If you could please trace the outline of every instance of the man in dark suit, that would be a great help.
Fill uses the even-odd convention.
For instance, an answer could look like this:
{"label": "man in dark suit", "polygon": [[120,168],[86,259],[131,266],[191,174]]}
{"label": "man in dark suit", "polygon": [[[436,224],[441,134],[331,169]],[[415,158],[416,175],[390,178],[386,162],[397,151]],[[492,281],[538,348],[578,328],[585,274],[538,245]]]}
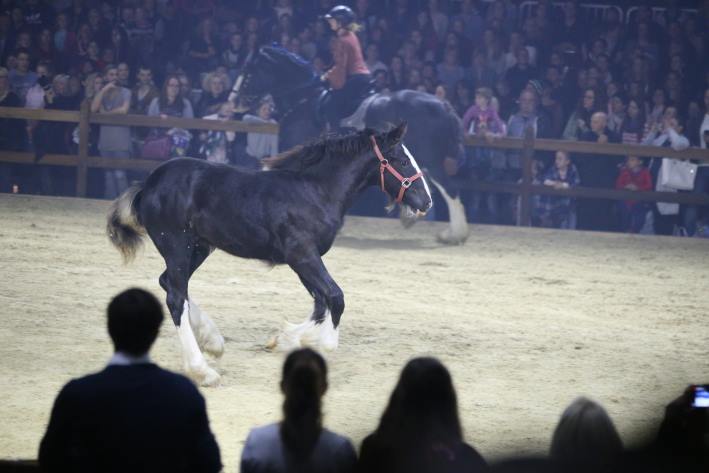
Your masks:
{"label": "man in dark suit", "polygon": [[39,449],[39,462],[43,470],[49,472],[128,472],[217,472],[221,470],[220,451],[209,426],[204,399],[192,382],[185,377],[162,369],[149,360],[148,351],[156,338],[163,319],[163,308],[153,295],[140,289],[130,289],[113,298],[108,308],[108,331],[115,347],[115,353],[104,370],[69,382],[60,392],[55,401],[48,427]]}

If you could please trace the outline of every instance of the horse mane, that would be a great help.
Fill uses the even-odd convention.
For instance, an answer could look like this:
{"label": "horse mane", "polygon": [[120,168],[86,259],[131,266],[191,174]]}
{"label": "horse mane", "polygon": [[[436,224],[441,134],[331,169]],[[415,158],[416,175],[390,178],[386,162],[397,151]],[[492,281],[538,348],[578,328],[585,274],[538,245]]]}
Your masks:
{"label": "horse mane", "polygon": [[350,160],[355,156],[370,150],[372,146],[370,137],[376,133],[370,129],[348,134],[343,136],[328,136],[302,145],[298,145],[291,149],[274,156],[262,159],[263,164],[267,170],[287,170],[306,175],[321,175],[324,168],[336,161],[346,158]]}

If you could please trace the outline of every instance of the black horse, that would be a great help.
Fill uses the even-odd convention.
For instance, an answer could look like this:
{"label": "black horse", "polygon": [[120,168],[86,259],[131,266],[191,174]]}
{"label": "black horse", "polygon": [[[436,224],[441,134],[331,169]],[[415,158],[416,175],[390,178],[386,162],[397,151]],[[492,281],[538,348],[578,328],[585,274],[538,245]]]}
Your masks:
{"label": "black horse", "polygon": [[[201,348],[218,358],[223,352],[223,338],[210,318],[200,310],[188,294],[188,280],[215,248],[240,257],[258,259],[274,264],[287,264],[294,270],[315,301],[313,314],[303,324],[289,326],[274,341],[273,345],[285,349],[296,347],[303,341],[319,343],[325,349],[335,349],[338,342],[337,328],[344,309],[343,293],[327,271],[321,258],[330,248],[343,222],[344,214],[359,192],[371,185],[380,185],[384,191],[419,212],[425,213],[433,205],[428,187],[413,157],[401,142],[407,126],[401,125],[387,133],[377,133],[369,129],[343,137],[323,140],[299,147],[267,160],[268,171],[251,171],[189,158],[175,159],[161,165],[150,174],[144,184],[133,186],[114,202],[108,216],[107,231],[110,239],[128,261],[132,259],[146,232],[165,260],[166,270],[158,280],[167,294],[167,305],[180,336],[186,372],[201,383],[209,386],[218,382],[219,374],[206,364]],[[190,323],[182,323],[186,314]]]}
{"label": "black horse", "polygon": [[[251,107],[264,94],[271,94],[280,113],[279,143],[282,149],[287,149],[307,139],[320,136],[327,125],[319,112],[319,105],[325,93],[325,89],[309,63],[298,56],[278,46],[263,46],[249,62],[235,83],[230,98],[242,107]],[[408,125],[406,144],[430,177],[454,194],[449,178],[444,169],[444,159],[460,160],[464,152],[462,126],[458,116],[450,105],[427,93],[410,90],[403,90],[389,94],[377,94],[363,99],[363,104],[349,120],[344,120],[342,124],[358,129],[369,128],[383,131],[395,123],[406,121]],[[467,224],[460,204],[451,207],[447,194],[443,192],[439,195],[448,203],[450,219],[464,222],[453,226],[466,234],[448,229],[448,243],[460,243],[467,235]],[[436,205],[437,216],[446,216],[437,212],[446,207]]]}

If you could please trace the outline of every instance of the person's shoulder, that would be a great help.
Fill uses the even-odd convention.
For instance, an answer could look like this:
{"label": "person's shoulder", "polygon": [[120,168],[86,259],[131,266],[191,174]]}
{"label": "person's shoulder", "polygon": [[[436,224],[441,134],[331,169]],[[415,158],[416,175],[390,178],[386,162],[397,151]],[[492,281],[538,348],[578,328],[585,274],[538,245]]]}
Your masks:
{"label": "person's shoulder", "polygon": [[324,428],[321,434],[321,438],[328,443],[333,445],[338,446],[352,445],[350,438]]}
{"label": "person's shoulder", "polygon": [[254,444],[258,444],[262,445],[272,441],[280,439],[280,434],[279,423],[273,423],[252,428],[249,432],[247,442]]}

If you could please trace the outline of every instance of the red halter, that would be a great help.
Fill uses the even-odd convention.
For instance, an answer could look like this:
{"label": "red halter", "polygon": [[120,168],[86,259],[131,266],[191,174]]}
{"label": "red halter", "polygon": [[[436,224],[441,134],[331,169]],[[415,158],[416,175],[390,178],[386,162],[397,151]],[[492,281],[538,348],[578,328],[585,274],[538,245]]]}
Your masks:
{"label": "red halter", "polygon": [[383,192],[387,193],[387,192],[384,186],[384,176],[385,170],[389,172],[402,184],[396,199],[397,204],[402,202],[405,193],[410,187],[414,181],[422,177],[422,172],[419,172],[411,177],[405,178],[390,165],[387,159],[384,158],[377,144],[375,137],[371,136],[374,151],[380,162],[380,178],[381,188]]}

